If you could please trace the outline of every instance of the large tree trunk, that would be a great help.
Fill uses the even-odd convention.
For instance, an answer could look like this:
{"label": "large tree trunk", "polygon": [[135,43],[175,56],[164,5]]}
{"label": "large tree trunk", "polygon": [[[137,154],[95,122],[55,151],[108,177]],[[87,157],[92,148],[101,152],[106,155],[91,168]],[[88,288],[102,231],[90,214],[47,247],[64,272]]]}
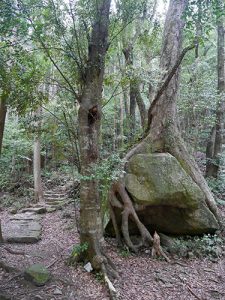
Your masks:
{"label": "large tree trunk", "polygon": [[216,116],[216,123],[214,127],[211,132],[211,135],[208,142],[207,151],[211,147],[211,152],[206,151],[207,159],[206,176],[212,176],[216,178],[218,175],[220,165],[222,150],[223,135],[224,121],[224,114],[225,98],[224,100],[225,92],[225,66],[224,61],[225,57],[224,52],[224,29],[223,20],[221,17],[218,21],[217,30],[217,59],[218,81],[218,91],[219,99],[217,107]]}
{"label": "large tree trunk", "polygon": [[5,122],[7,110],[6,101],[7,97],[7,93],[5,92],[3,92],[1,97],[0,100],[0,155],[1,157],[2,150],[3,136],[4,134]]}
{"label": "large tree trunk", "polygon": [[[161,152],[167,152],[173,155],[180,163],[183,168],[192,178],[195,183],[200,187],[204,194],[206,203],[217,219],[220,220],[216,204],[207,184],[196,163],[187,150],[179,132],[177,123],[176,104],[177,95],[179,84],[180,71],[179,66],[185,54],[189,49],[193,49],[193,46],[186,48],[182,51],[182,33],[184,22],[182,17],[188,0],[170,0],[168,11],[166,17],[160,66],[163,71],[167,74],[163,80],[164,82],[155,97],[150,107],[148,114],[148,127],[145,138],[125,156],[125,161],[127,161],[135,154]],[[112,220],[118,240],[120,240],[120,231],[122,232],[126,243],[132,250],[136,250],[137,246],[133,244],[129,236],[128,221],[129,216],[136,224],[142,237],[142,244],[147,243],[152,244],[153,240],[146,228],[140,221],[134,208],[129,195],[126,190],[123,180],[113,184],[110,195],[111,211],[111,216]],[[114,213],[114,207],[123,209],[121,230],[119,230]]]}
{"label": "large tree trunk", "polygon": [[80,198],[80,241],[81,245],[87,244],[88,248],[82,255],[82,259],[91,262],[94,269],[101,270],[105,273],[109,261],[106,257],[102,247],[103,243],[103,235],[101,217],[98,180],[93,177],[94,167],[99,163],[99,142],[101,111],[101,104],[105,58],[108,46],[107,38],[108,34],[110,0],[100,0],[96,9],[96,19],[93,25],[91,38],[88,49],[88,60],[83,92],[81,97],[78,115],[79,127],[79,141],[81,160],[81,173],[84,179],[81,179]]}

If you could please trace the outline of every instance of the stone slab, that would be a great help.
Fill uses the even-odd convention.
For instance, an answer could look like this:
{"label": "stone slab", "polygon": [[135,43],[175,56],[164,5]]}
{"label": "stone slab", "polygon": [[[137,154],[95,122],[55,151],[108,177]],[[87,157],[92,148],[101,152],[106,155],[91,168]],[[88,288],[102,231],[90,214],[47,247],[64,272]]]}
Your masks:
{"label": "stone slab", "polygon": [[10,221],[19,220],[35,221],[39,221],[41,218],[41,216],[39,215],[37,215],[32,212],[27,212],[25,213],[18,213],[14,215],[10,218]]}
{"label": "stone slab", "polygon": [[28,212],[32,212],[38,214],[42,214],[47,212],[46,207],[42,206],[38,207],[33,207],[25,208],[20,211],[23,213]]}
{"label": "stone slab", "polygon": [[[4,237],[6,241],[13,243],[34,243],[38,242],[41,238],[41,224],[37,221],[26,219],[13,219],[15,220],[10,220],[6,227],[3,226],[2,231],[3,229],[3,237]],[[20,218],[22,217],[21,215]]]}

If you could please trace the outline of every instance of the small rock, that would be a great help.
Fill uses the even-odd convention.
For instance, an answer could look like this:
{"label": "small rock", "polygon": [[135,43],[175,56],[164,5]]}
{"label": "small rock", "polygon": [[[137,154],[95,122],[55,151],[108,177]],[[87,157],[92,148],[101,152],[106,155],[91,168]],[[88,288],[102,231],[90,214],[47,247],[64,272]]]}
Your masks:
{"label": "small rock", "polygon": [[223,251],[221,247],[220,246],[216,246],[213,250],[213,256],[217,258],[221,256],[222,256]]}
{"label": "small rock", "polygon": [[44,298],[39,295],[35,295],[34,298],[34,300],[44,300]]}
{"label": "small rock", "polygon": [[89,261],[85,266],[84,264],[84,269],[88,272],[90,273],[93,269],[91,264]]}
{"label": "small rock", "polygon": [[10,211],[11,214],[16,214],[18,210],[16,209],[18,208],[12,208]]}
{"label": "small rock", "polygon": [[56,288],[53,293],[55,295],[62,295],[62,291],[58,288]]}
{"label": "small rock", "polygon": [[72,218],[72,216],[71,212],[67,211],[64,211],[62,215],[62,218]]}
{"label": "small rock", "polygon": [[191,251],[190,250],[187,254],[187,257],[190,258],[190,259],[195,257],[194,253]]}
{"label": "small rock", "polygon": [[50,278],[50,274],[46,267],[40,264],[35,264],[27,268],[24,272],[24,278],[29,281],[33,283],[37,286],[43,286]]}
{"label": "small rock", "polygon": [[56,211],[56,208],[54,207],[48,207],[47,209],[47,213],[51,213]]}

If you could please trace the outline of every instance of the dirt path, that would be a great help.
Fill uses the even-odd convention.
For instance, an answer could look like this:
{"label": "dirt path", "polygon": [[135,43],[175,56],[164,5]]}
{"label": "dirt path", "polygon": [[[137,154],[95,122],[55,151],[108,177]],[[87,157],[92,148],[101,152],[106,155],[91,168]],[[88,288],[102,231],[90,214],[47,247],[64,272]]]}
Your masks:
{"label": "dirt path", "polygon": [[[84,270],[81,265],[76,268],[66,265],[65,262],[71,252],[73,245],[79,243],[79,236],[75,226],[73,209],[72,205],[65,209],[70,212],[72,219],[65,215],[65,211],[59,211],[49,214],[45,214],[42,220],[43,231],[41,241],[35,244],[6,244],[14,250],[24,251],[26,255],[14,255],[9,253],[1,247],[0,250],[0,259],[10,265],[18,268],[22,270],[29,265],[36,263],[41,263],[48,267],[52,275],[52,279],[43,287],[36,287],[24,280],[22,275],[15,277],[15,274],[8,273],[0,269],[0,294],[9,295],[8,299],[17,300],[33,300],[38,299],[51,300],[55,299],[76,300],[105,300],[109,299],[108,293],[105,287],[99,280],[99,276],[95,277]],[[121,300],[159,300],[161,299],[182,300],[202,299],[200,300],[225,299],[225,257],[212,261],[208,258],[175,260],[171,263],[151,258],[149,253],[142,252],[139,256],[131,255],[123,258],[113,239],[108,241],[108,253],[112,258],[115,263],[120,274],[120,280],[115,282],[115,286],[119,292]],[[10,215],[6,212],[1,212],[2,223],[6,225]]]}

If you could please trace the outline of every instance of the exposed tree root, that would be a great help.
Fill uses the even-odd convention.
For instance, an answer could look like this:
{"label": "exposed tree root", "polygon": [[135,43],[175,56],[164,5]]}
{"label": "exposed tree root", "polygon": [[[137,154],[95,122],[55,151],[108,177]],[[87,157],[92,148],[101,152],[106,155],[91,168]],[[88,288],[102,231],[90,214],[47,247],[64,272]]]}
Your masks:
{"label": "exposed tree root", "polygon": [[[101,270],[103,274],[105,282],[106,283],[109,290],[110,298],[112,300],[117,300],[118,298],[117,292],[110,279],[109,278],[107,269],[105,264],[103,263],[102,262],[101,269]],[[115,277],[115,272],[114,275]]]}
{"label": "exposed tree root", "polygon": [[20,270],[14,267],[10,266],[3,261],[0,261],[0,268],[4,270],[9,273],[12,272],[20,272]]}
{"label": "exposed tree root", "polygon": [[89,235],[89,245],[92,245],[92,247],[88,247],[86,253],[81,253],[77,259],[79,260],[77,261],[85,261],[89,260],[93,269],[98,272],[99,271],[103,274],[104,280],[106,284],[109,291],[110,297],[111,300],[116,300],[118,299],[117,295],[117,291],[113,285],[112,281],[119,278],[119,274],[116,270],[116,266],[115,265],[107,254],[106,255],[104,240],[98,241],[97,242],[96,238],[94,234],[93,235]]}
{"label": "exposed tree root", "polygon": [[7,251],[9,253],[15,255],[25,255],[25,252],[23,251],[17,251],[12,249],[8,247],[3,247],[3,249]]}
{"label": "exposed tree root", "polygon": [[[117,237],[117,240],[120,240],[119,230],[113,210],[114,206],[118,207],[123,208],[122,217],[122,221],[121,230],[126,244],[132,251],[137,252],[139,248],[143,246],[152,245],[153,243],[153,239],[147,229],[139,219],[135,210],[133,206],[133,204],[127,192],[123,183],[119,181],[113,184],[111,193],[122,203],[118,204],[112,197],[111,206],[111,216],[113,223],[114,229],[116,233]],[[136,224],[139,230],[142,240],[140,244],[138,245],[134,245],[130,238],[128,224],[129,217],[133,218],[132,219]]]}
{"label": "exposed tree root", "polygon": [[110,297],[111,300],[117,300],[118,298],[117,292],[114,286],[113,285],[112,280],[115,279],[119,278],[119,275],[117,271],[115,266],[111,260],[105,253],[103,255],[102,253],[99,255],[95,255],[92,260],[92,267],[96,270],[100,270],[102,273],[104,277],[104,280],[106,284],[109,291]]}
{"label": "exposed tree root", "polygon": [[159,256],[163,256],[167,262],[170,262],[170,260],[163,250],[162,249],[161,245],[160,244],[160,238],[156,231],[155,232],[153,238],[152,256],[152,257]]}
{"label": "exposed tree root", "polygon": [[[132,202],[129,195],[126,190],[123,181],[119,181],[114,183],[111,189],[110,194],[110,213],[116,236],[118,242],[121,243],[121,237],[119,228],[116,219],[114,211],[114,207],[123,208],[122,217],[121,232],[122,232],[124,240],[126,244],[132,251],[136,252],[143,246],[152,246],[152,254],[162,256],[166,259],[167,262],[171,261],[169,259],[162,249],[160,245],[160,238],[156,232],[154,236],[154,240],[148,230],[145,226],[140,220],[136,212]],[[141,237],[141,241],[138,245],[134,245],[134,244],[131,240],[129,232],[129,225],[128,227],[129,220],[129,216],[135,223],[140,233]]]}

